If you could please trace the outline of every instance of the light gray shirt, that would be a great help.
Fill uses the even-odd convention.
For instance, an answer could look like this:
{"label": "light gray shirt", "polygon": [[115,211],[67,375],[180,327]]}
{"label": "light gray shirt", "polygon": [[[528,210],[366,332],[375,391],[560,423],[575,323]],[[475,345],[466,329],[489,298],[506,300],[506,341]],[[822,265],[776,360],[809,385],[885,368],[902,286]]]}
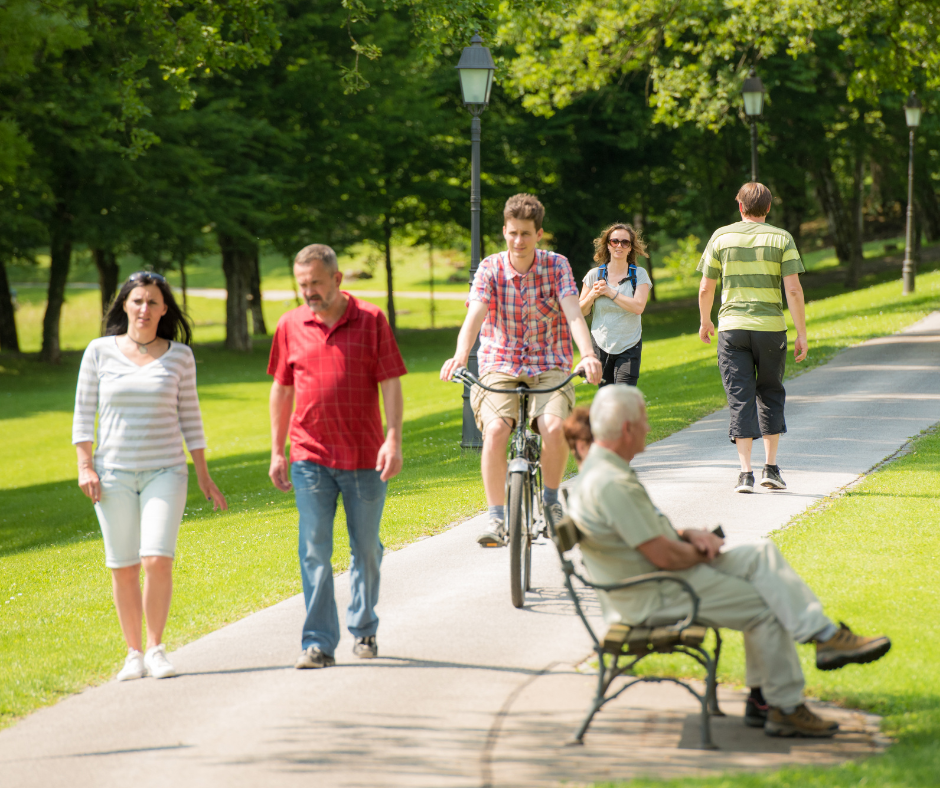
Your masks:
{"label": "light gray shirt", "polygon": [[[642,333],[641,316],[627,311],[616,304],[608,297],[602,296],[594,301],[592,308],[592,320],[591,331],[597,345],[608,354],[618,354],[634,346],[640,341]],[[629,297],[635,295],[630,280],[626,279],[622,283],[608,282],[618,292]],[[637,287],[643,284],[652,285],[652,281],[645,269],[636,265]],[[592,268],[584,278],[583,282],[592,288],[599,278],[599,268]]]}
{"label": "light gray shirt", "polygon": [[94,456],[95,465],[115,469],[138,471],[186,465],[183,437],[190,451],[206,447],[196,387],[195,360],[191,349],[183,343],[171,342],[169,350],[157,359],[143,366],[137,366],[118,349],[115,336],[107,336],[92,341],[86,350],[80,367],[73,424],[73,443],[95,441],[95,413],[98,417],[98,441]]}

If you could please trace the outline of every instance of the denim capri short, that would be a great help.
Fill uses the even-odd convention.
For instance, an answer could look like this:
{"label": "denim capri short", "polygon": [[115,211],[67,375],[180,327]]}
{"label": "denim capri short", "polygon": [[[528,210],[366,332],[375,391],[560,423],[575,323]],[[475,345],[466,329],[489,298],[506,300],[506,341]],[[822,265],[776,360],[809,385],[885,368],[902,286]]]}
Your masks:
{"label": "denim capri short", "polygon": [[107,468],[96,468],[101,485],[101,500],[95,506],[104,541],[107,568],[122,568],[139,564],[142,557],[153,556],[174,557],[177,537],[186,502],[188,479],[188,466],[179,466],[142,471],[131,471]]}

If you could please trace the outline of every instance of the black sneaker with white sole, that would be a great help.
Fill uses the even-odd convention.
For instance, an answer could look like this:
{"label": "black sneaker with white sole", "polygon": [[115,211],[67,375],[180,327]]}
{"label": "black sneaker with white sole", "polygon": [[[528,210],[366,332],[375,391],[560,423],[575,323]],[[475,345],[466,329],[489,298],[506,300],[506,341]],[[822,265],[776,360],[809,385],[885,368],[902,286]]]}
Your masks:
{"label": "black sneaker with white sole", "polygon": [[753,472],[740,472],[735,490],[735,491],[741,493],[753,493],[755,482]]}
{"label": "black sneaker with white sole", "polygon": [[762,476],[761,486],[771,489],[786,489],[787,485],[783,480],[780,474],[780,468],[776,465],[764,465]]}

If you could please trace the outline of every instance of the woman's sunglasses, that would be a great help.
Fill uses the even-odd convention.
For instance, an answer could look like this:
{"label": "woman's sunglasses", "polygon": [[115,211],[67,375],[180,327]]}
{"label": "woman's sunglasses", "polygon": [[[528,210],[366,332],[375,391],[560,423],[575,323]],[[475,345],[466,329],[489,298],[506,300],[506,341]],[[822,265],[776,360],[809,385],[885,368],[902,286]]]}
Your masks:
{"label": "woman's sunglasses", "polygon": [[624,247],[624,248],[632,246],[631,240],[627,239],[615,239],[611,238],[608,243],[612,246]]}
{"label": "woman's sunglasses", "polygon": [[144,271],[134,273],[129,276],[127,281],[130,282],[142,280],[151,280],[166,284],[166,279],[159,273]]}

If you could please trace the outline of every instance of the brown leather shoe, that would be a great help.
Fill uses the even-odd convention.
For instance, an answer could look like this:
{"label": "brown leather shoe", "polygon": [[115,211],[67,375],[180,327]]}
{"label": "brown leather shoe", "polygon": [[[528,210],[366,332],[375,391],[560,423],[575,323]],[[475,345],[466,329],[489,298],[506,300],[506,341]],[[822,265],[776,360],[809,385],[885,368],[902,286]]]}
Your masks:
{"label": "brown leather shoe", "polygon": [[791,715],[784,714],[779,708],[770,707],[764,729],[766,736],[785,737],[827,738],[832,736],[839,730],[839,724],[835,721],[823,719],[810,710],[805,704],[800,704]]}
{"label": "brown leather shoe", "polygon": [[891,640],[885,636],[865,637],[854,634],[844,623],[840,622],[840,628],[834,636],[825,642],[816,642],[816,665],[818,669],[824,671],[837,669],[851,663],[857,663],[862,664],[872,662],[884,656],[891,649]]}

